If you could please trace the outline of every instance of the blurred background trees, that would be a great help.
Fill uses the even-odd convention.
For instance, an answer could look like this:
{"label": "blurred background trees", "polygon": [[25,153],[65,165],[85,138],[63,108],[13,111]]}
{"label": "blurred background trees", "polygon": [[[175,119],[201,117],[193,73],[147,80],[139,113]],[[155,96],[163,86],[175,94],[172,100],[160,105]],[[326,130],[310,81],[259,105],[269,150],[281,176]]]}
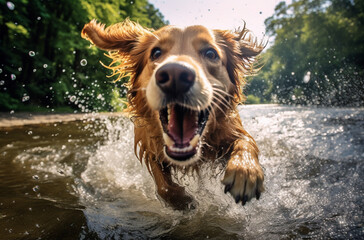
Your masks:
{"label": "blurred background trees", "polygon": [[274,15],[265,20],[267,33],[274,41],[272,47],[265,52],[263,57],[265,65],[259,75],[249,79],[248,93],[260,98],[260,102],[274,102],[290,104],[307,104],[340,106],[344,105],[357,106],[364,106],[364,1],[358,0],[297,0],[288,5],[283,1],[276,6]]}
{"label": "blurred background trees", "polygon": [[158,28],[166,24],[161,13],[145,0],[116,0],[112,1],[90,0],[64,0],[60,1],[48,0],[18,0],[8,1],[0,0],[0,111],[69,111],[73,110],[86,112],[91,111],[113,111],[122,108],[120,97],[126,93],[122,86],[122,82],[113,83],[113,79],[105,77],[107,71],[98,61],[109,63],[109,59],[104,56],[104,52],[90,46],[89,42],[82,39],[80,35],[83,26],[92,19],[96,19],[108,25],[122,21],[128,17],[132,20],[137,21],[144,26],[152,28]]}
{"label": "blurred background trees", "polygon": [[[79,36],[84,24],[95,18],[108,25],[122,21],[128,17],[146,27],[157,29],[167,23],[160,12],[145,0],[115,0],[109,1],[93,0],[18,0],[8,1],[0,0],[0,111],[44,111],[48,112],[73,111],[79,112],[100,111],[120,111],[123,107],[122,100],[126,92],[121,82],[114,83],[112,78],[104,77],[109,72],[97,62],[110,63],[104,52],[93,47]],[[247,103],[269,103],[329,105],[364,106],[364,1],[358,0],[296,0],[288,5],[283,1],[276,6],[274,15],[265,20],[267,33],[272,43],[270,48],[263,53],[264,66],[258,75],[248,78],[248,84],[244,91],[247,96]]]}

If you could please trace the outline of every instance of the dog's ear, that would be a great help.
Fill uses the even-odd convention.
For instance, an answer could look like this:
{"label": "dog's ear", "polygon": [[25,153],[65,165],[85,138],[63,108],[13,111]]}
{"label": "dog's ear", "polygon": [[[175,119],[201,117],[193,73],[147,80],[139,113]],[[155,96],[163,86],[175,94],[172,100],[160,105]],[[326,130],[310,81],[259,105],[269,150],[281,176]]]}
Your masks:
{"label": "dog's ear", "polygon": [[93,20],[89,23],[85,25],[82,31],[81,36],[85,39],[90,41],[99,48],[110,51],[113,50],[118,50],[125,54],[130,53],[132,49],[136,46],[140,39],[146,35],[150,35],[152,34],[149,30],[144,28],[139,24],[126,19],[124,22],[115,24],[110,26],[105,29],[105,25],[97,22],[96,20]]}
{"label": "dog's ear", "polygon": [[237,30],[235,33],[236,36],[235,39],[239,44],[240,52],[242,58],[253,58],[260,54],[263,50],[265,47],[267,43],[265,43],[263,38],[259,43],[257,38],[248,30],[244,26],[242,30]]}
{"label": "dog's ear", "polygon": [[263,42],[258,43],[257,39],[244,27],[242,30],[235,31],[235,32],[224,30],[214,30],[214,33],[218,42],[218,43],[225,52],[227,60],[226,66],[231,82],[235,85],[234,91],[237,101],[240,101],[245,98],[243,97],[242,88],[245,83],[245,76],[254,74],[260,67],[255,65],[257,56],[262,52],[265,46]]}

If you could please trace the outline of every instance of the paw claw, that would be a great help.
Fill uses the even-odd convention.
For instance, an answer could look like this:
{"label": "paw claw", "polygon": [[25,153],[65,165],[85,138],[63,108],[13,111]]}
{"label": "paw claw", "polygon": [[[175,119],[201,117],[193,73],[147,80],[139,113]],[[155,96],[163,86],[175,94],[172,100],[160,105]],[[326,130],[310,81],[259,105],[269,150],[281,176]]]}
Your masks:
{"label": "paw claw", "polygon": [[224,192],[225,194],[231,190],[232,186],[233,185],[229,184],[225,186]]}
{"label": "paw claw", "polygon": [[255,195],[256,193],[256,199],[259,200],[260,198],[261,193],[260,193],[258,189],[257,188]]}
{"label": "paw claw", "polygon": [[240,195],[237,195],[235,198],[235,202],[238,203],[240,200]]}
{"label": "paw claw", "polygon": [[242,205],[244,206],[247,202],[249,200],[247,195],[245,195],[242,200]]}

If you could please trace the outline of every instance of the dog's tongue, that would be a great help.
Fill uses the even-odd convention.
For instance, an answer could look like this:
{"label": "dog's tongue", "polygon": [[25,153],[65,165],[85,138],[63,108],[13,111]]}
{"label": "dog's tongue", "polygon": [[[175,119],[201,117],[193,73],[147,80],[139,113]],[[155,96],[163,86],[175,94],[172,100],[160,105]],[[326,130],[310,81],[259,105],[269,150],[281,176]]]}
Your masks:
{"label": "dog's tongue", "polygon": [[189,141],[193,138],[196,133],[198,127],[196,119],[196,113],[193,111],[184,109],[177,105],[175,105],[171,107],[171,109],[170,116],[168,124],[168,132],[171,137],[172,137],[176,144],[184,145],[189,144]]}

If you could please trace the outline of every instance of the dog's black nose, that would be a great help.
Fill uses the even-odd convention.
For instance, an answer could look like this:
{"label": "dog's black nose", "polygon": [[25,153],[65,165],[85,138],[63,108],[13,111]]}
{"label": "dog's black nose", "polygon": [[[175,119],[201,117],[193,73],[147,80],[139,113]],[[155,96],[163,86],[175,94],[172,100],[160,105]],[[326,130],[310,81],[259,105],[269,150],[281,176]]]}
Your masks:
{"label": "dog's black nose", "polygon": [[156,74],[156,82],[160,89],[165,93],[171,96],[183,94],[187,92],[193,85],[195,81],[196,75],[194,70],[185,66],[181,64],[175,63],[168,63],[157,70]]}

